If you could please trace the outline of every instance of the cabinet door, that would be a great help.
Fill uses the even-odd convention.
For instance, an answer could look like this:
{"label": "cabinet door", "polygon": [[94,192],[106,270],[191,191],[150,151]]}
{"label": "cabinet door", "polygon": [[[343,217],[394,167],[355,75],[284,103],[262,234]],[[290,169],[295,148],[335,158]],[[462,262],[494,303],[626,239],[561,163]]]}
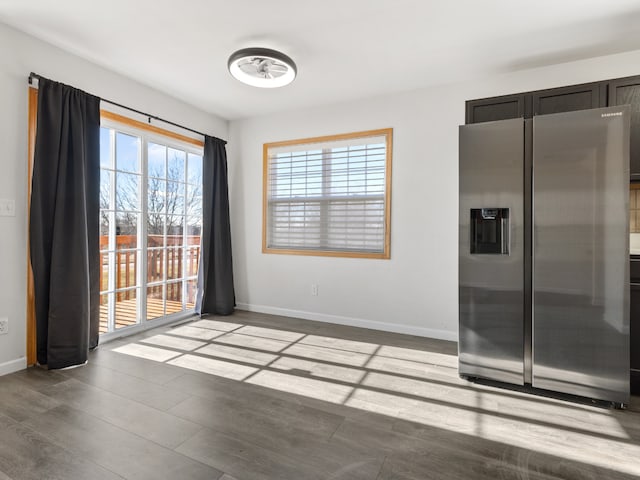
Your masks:
{"label": "cabinet door", "polygon": [[[630,351],[631,381],[631,393],[636,395],[640,394],[640,283],[637,283],[640,279],[636,279],[636,281],[632,280],[630,287]],[[632,270],[634,262],[632,259]]]}
{"label": "cabinet door", "polygon": [[592,83],[539,91],[532,93],[533,111],[533,115],[541,115],[558,113],[597,108],[606,106],[606,88],[604,84],[598,83]]}
{"label": "cabinet door", "polygon": [[640,180],[640,77],[624,78],[609,82],[609,105],[614,106],[627,104],[630,105],[631,118],[630,143],[630,168],[631,178]]}
{"label": "cabinet door", "polygon": [[466,124],[469,124],[518,118],[525,117],[526,112],[525,105],[525,95],[509,95],[505,96],[466,101]]}

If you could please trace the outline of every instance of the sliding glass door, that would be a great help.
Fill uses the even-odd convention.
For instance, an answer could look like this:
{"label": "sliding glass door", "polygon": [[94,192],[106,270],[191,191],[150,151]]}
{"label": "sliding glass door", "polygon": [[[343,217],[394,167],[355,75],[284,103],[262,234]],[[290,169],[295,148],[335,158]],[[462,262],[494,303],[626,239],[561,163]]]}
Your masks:
{"label": "sliding glass door", "polygon": [[147,302],[146,319],[151,320],[194,308],[198,265],[199,260],[202,205],[201,184],[202,156],[156,143],[148,143],[148,156],[147,205],[146,219],[147,231]]}
{"label": "sliding glass door", "polygon": [[154,320],[170,319],[193,310],[195,301],[197,272],[200,255],[200,238],[202,219],[202,159],[201,152],[191,147],[178,144],[170,139],[107,124],[101,128],[101,235],[100,239],[101,273],[101,334],[106,334]]}

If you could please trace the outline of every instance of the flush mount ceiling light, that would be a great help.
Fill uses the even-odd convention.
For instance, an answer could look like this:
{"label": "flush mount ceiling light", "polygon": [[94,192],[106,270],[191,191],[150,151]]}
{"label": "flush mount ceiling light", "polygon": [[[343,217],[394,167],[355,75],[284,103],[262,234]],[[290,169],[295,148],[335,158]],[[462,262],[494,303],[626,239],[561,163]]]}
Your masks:
{"label": "flush mount ceiling light", "polygon": [[232,76],[238,80],[246,84],[257,87],[266,88],[272,88],[281,87],[289,84],[295,79],[297,71],[296,65],[291,58],[284,54],[274,50],[263,48],[246,48],[237,51],[230,56],[228,62],[228,68]]}

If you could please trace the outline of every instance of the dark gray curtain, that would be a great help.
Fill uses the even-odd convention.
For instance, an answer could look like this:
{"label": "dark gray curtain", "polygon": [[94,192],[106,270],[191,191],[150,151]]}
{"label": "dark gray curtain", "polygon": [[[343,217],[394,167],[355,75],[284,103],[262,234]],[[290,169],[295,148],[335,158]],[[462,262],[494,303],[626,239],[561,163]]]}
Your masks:
{"label": "dark gray curtain", "polygon": [[200,266],[198,274],[198,294],[196,304],[196,312],[200,314],[211,314],[228,315],[234,311],[235,301],[233,278],[231,240],[229,210],[227,164],[225,141],[206,136],[204,148],[203,167],[203,226],[201,240],[201,249]]}
{"label": "dark gray curtain", "polygon": [[99,98],[65,85],[41,78],[39,82],[37,126],[35,146],[30,218],[30,239],[31,261],[34,277],[38,362],[51,368],[61,368],[85,363],[88,356],[88,349],[97,346],[99,331],[99,218],[100,152],[99,147],[100,125]]}

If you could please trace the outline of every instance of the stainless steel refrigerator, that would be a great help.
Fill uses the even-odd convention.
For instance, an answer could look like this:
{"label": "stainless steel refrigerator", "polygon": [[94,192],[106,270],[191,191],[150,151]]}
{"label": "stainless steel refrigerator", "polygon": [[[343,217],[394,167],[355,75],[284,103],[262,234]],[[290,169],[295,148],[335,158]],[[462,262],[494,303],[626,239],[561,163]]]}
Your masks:
{"label": "stainless steel refrigerator", "polygon": [[532,391],[554,391],[624,405],[629,399],[629,112],[626,106],[555,114],[460,126],[459,134],[459,374],[470,379],[485,379],[523,386]]}

